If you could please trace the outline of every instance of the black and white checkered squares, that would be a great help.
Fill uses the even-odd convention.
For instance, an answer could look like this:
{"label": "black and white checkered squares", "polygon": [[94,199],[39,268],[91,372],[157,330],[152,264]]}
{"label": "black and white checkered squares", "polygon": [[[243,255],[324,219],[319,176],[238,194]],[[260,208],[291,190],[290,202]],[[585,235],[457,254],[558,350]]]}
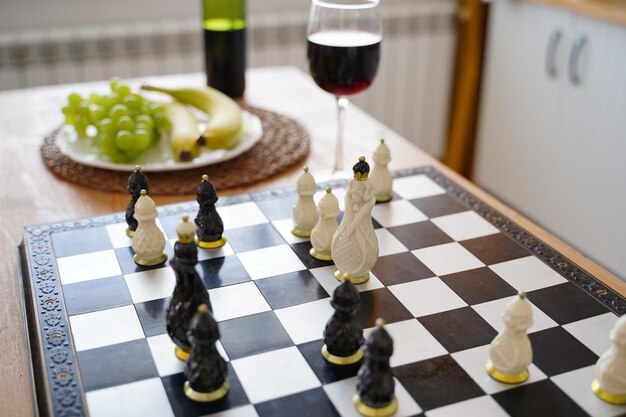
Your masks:
{"label": "black and white checkered squares", "polygon": [[[225,399],[211,404],[192,403],[182,392],[184,364],[173,355],[174,345],[165,331],[165,314],[176,279],[169,263],[153,268],[136,267],[124,222],[52,234],[58,270],[87,405],[91,415],[217,416],[355,416],[351,401],[359,365],[340,367],[326,363],[320,354],[324,326],[333,312],[329,299],[339,283],[334,277],[335,265],[309,257],[310,241],[291,235],[291,208],[296,200],[293,194],[272,193],[255,201],[255,196],[217,207],[223,217],[228,244],[216,250],[200,249],[198,269],[207,287],[222,336],[217,348],[227,362],[231,391]],[[603,403],[589,391],[595,361],[610,345],[607,335],[618,317],[450,193],[428,176],[419,174],[395,179],[393,201],[374,206],[373,220],[379,245],[379,258],[367,282],[358,286],[362,305],[356,316],[368,336],[377,317],[383,317],[396,346],[390,363],[396,376],[396,392],[400,407],[396,415],[442,417],[460,415],[523,416],[550,413],[589,414],[609,417],[623,414],[626,410]],[[528,380],[518,386],[498,383],[485,372],[489,343],[503,327],[501,317],[506,305],[518,291],[526,291],[533,307],[534,324],[528,333],[535,353]],[[166,250],[171,257],[176,236],[175,229],[182,213],[194,216],[195,202],[160,217],[157,221],[169,240]],[[346,190],[334,187],[342,208]]]}

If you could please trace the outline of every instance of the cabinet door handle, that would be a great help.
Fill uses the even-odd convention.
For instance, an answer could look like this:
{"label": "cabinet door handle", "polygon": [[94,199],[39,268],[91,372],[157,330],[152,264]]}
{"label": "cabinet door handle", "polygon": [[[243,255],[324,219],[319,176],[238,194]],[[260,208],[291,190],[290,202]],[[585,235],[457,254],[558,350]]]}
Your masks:
{"label": "cabinet door handle", "polygon": [[546,54],[546,69],[547,73],[550,78],[556,78],[558,74],[556,62],[556,53],[560,42],[563,36],[563,31],[560,29],[555,29],[551,34],[548,43]]}
{"label": "cabinet door handle", "polygon": [[580,57],[583,49],[589,40],[585,34],[579,34],[576,38],[572,47],[569,63],[569,75],[571,83],[575,85],[580,85],[582,81],[580,70]]}

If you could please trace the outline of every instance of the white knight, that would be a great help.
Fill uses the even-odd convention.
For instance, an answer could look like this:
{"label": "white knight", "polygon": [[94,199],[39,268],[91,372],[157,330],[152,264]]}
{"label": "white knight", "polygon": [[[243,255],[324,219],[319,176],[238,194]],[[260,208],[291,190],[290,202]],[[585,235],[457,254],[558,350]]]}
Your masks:
{"label": "white knight", "polygon": [[610,333],[610,337],[612,345],[606,352],[601,355],[596,365],[596,378],[592,383],[592,389],[599,397],[608,402],[619,405],[626,404],[626,315],[622,315],[617,321]]}
{"label": "white knight", "polygon": [[303,173],[298,180],[297,185],[298,199],[297,203],[292,210],[292,215],[294,227],[291,231],[294,235],[301,237],[310,237],[311,231],[317,222],[318,216],[316,207],[313,198],[317,188],[314,178],[309,171],[308,167],[305,167]]}
{"label": "white knight", "polygon": [[371,216],[371,212],[376,200],[370,184],[368,180],[369,166],[365,161],[365,157],[361,156],[358,163],[353,168],[355,178],[349,179],[345,200],[345,212],[342,221],[334,235],[331,250],[332,257],[338,269],[335,274],[336,278],[341,281],[348,275],[351,281],[356,284],[363,283],[369,279],[369,272],[376,262],[378,257],[378,241],[374,231]]}
{"label": "white knight", "polygon": [[502,316],[505,327],[503,331],[499,333],[489,346],[489,356],[490,360],[487,364],[487,372],[496,380],[507,383],[517,383],[525,381],[528,377],[528,367],[532,361],[532,350],[527,331],[533,324],[532,307],[524,292],[520,292],[519,296],[509,302]]}
{"label": "white knight", "polygon": [[132,239],[132,247],[135,253],[134,260],[137,265],[148,266],[161,264],[167,260],[167,256],[164,252],[166,241],[164,234],[157,226],[155,221],[158,214],[155,203],[147,194],[146,190],[141,190],[141,194],[135,205],[134,217],[139,223]]}
{"label": "white knight", "polygon": [[331,249],[331,245],[333,240],[333,236],[338,227],[337,218],[340,212],[338,200],[334,195],[331,188],[327,186],[325,195],[320,200],[317,208],[318,214],[318,222],[312,230],[310,239],[312,246],[310,253],[314,258],[326,261],[332,260]]}
{"label": "white knight", "polygon": [[372,156],[375,163],[371,173],[369,176],[369,180],[374,191],[377,202],[385,202],[391,200],[392,196],[392,178],[389,170],[388,165],[391,160],[390,151],[382,138],[380,144]]}

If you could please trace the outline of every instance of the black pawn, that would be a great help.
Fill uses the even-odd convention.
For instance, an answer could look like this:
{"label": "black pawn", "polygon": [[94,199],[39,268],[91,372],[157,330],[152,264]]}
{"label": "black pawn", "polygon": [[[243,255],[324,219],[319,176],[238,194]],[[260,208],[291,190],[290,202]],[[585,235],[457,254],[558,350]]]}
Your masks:
{"label": "black pawn", "polygon": [[135,205],[141,194],[140,195],[142,189],[149,191],[149,185],[148,180],[144,173],[141,170],[140,166],[136,166],[134,172],[129,177],[127,189],[131,197],[129,204],[126,211],[125,217],[128,227],[126,231],[127,236],[132,237],[138,226],[138,221],[134,218],[135,209]]}
{"label": "black pawn", "polygon": [[229,382],[227,378],[227,364],[217,351],[216,344],[220,337],[218,326],[207,306],[202,303],[193,318],[190,326],[188,337],[192,345],[191,353],[185,366],[184,373],[187,380],[184,385],[184,391],[186,396],[195,401],[208,402],[219,400],[227,394],[229,389]]}
{"label": "black pawn", "polygon": [[363,415],[375,415],[380,417],[391,416],[397,409],[397,401],[394,394],[395,383],[390,365],[390,358],[393,353],[393,340],[384,327],[383,319],[376,319],[376,328],[367,339],[365,346],[364,360],[357,375],[357,392],[353,399],[357,411]]}
{"label": "black pawn", "polygon": [[338,365],[349,365],[360,361],[363,356],[363,352],[361,346],[364,342],[362,326],[355,320],[355,315],[360,306],[360,296],[358,290],[352,282],[347,279],[334,290],[331,305],[335,311],[326,325],[324,332],[324,345],[322,349],[322,355],[329,362]]}
{"label": "black pawn", "polygon": [[209,294],[195,267],[198,262],[198,250],[194,242],[195,226],[188,221],[188,216],[182,216],[182,222],[176,227],[179,238],[174,247],[174,257],[170,262],[176,277],[176,284],[171,301],[166,313],[167,325],[167,332],[176,345],[175,355],[182,360],[186,360],[191,347],[187,335],[192,318],[201,304],[205,304],[211,309]]}
{"label": "black pawn", "polygon": [[224,226],[221,218],[215,207],[218,197],[215,189],[208,179],[208,175],[203,175],[202,180],[197,190],[197,201],[199,205],[199,210],[195,219],[195,223],[197,227],[197,238],[196,243],[203,248],[216,248],[224,245],[226,240],[223,236]]}

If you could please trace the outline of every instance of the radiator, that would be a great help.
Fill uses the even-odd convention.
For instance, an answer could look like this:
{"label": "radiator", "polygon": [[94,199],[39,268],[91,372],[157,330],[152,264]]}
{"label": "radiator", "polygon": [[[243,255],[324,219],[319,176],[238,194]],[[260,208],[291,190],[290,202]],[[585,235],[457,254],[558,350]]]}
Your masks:
{"label": "radiator", "polygon": [[[153,75],[198,72],[203,70],[203,54],[202,36],[197,19],[65,28],[17,33],[0,34],[0,90],[105,79],[115,76],[126,78]],[[455,7],[452,1],[439,0],[431,3],[413,2],[383,9],[384,36],[381,63],[376,80],[370,89],[354,98],[355,103],[381,121],[436,157],[441,157],[444,148],[455,43]],[[281,14],[257,14],[248,18],[248,67],[283,65],[294,65],[306,71],[306,13],[289,12]]]}

